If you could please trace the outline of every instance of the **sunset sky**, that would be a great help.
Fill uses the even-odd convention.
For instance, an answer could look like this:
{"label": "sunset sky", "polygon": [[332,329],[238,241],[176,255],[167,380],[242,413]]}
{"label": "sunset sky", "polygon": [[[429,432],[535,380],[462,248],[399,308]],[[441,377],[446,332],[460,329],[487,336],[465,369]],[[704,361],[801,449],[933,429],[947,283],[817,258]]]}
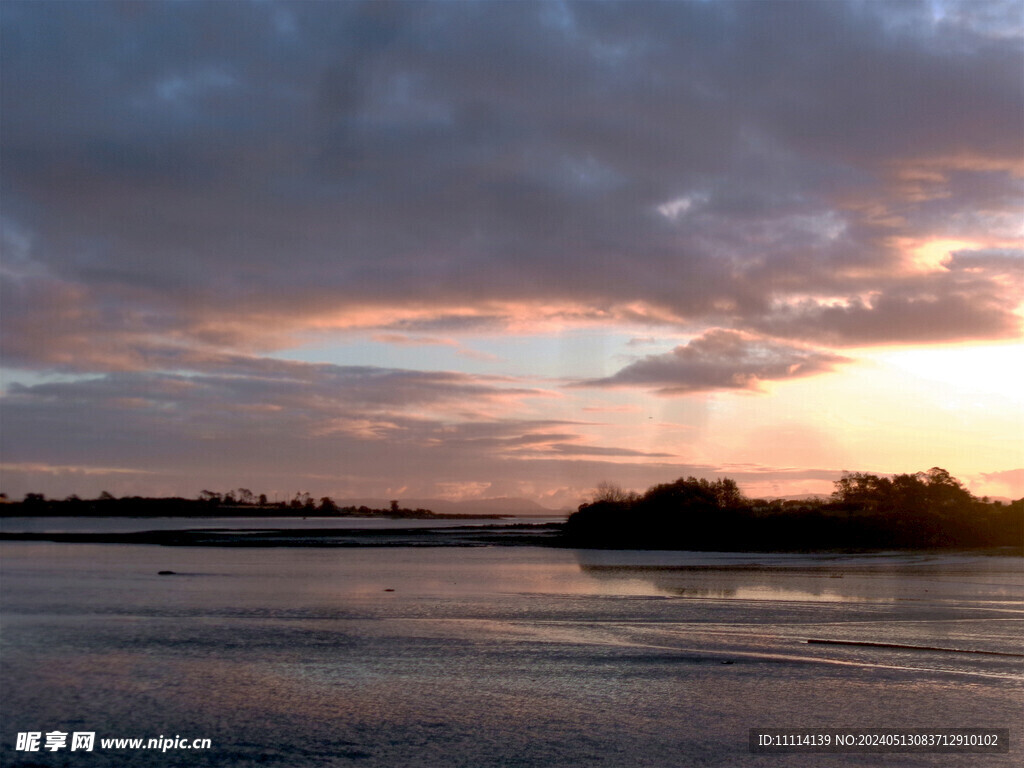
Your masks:
{"label": "sunset sky", "polygon": [[572,506],[603,479],[640,490],[681,476],[734,477],[750,496],[829,492],[842,471],[912,472],[943,466],[978,495],[1024,496],[1024,6],[1019,2],[455,2],[67,2],[3,0],[0,54],[2,185],[0,489],[8,495],[185,494],[244,487],[273,496],[428,498],[526,497],[552,508]]}

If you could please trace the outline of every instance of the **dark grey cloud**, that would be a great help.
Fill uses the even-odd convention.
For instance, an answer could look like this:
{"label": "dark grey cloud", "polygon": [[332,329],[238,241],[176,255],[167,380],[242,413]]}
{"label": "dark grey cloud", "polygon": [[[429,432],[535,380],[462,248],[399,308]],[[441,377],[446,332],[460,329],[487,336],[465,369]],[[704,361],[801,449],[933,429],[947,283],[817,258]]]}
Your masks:
{"label": "dark grey cloud", "polygon": [[[813,340],[822,321],[838,342],[992,338],[1013,333],[1019,296],[978,261],[968,283],[946,269],[920,297],[902,287],[892,237],[927,238],[944,225],[963,237],[987,237],[1019,208],[1024,96],[1020,19],[1012,4],[781,2],[739,3],[67,3],[10,1],[2,4],[2,181],[5,248],[20,254],[5,266],[4,356],[15,364],[50,366],[89,357],[87,347],[122,347],[126,328],[140,345],[165,336],[202,343],[273,348],[310,317],[354,315],[367,307],[418,306],[423,314],[390,324],[401,331],[506,322],[501,304],[562,306],[604,317],[766,329]],[[938,327],[919,320],[927,314],[962,319]],[[110,354],[102,348],[88,364],[101,371]],[[846,311],[832,310],[822,297],[845,299]]]}
{"label": "dark grey cloud", "polygon": [[[839,304],[807,300],[779,308],[759,319],[751,319],[751,326],[777,336],[806,339],[828,344],[884,344],[909,338],[922,342],[1012,338],[1020,334],[1021,320],[1008,310],[1007,297],[1019,290],[1019,279],[1014,283],[1002,279],[1009,270],[1019,270],[1019,265],[1002,250],[994,255],[987,251],[955,256],[946,264],[946,271],[890,281],[885,290],[870,294],[867,298],[855,297]],[[894,336],[893,328],[901,332]]]}
{"label": "dark grey cloud", "polygon": [[630,364],[611,376],[577,383],[577,387],[643,387],[656,389],[659,394],[674,395],[705,391],[757,389],[761,382],[798,378],[830,371],[847,359],[831,353],[797,347],[774,341],[748,337],[736,331],[715,329],[667,353],[647,356]]}

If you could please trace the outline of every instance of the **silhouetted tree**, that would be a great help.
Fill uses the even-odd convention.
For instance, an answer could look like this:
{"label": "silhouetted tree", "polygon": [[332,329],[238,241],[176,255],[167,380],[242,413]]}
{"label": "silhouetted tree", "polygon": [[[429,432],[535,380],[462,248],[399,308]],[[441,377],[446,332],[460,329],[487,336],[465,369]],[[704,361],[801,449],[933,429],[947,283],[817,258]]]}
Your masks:
{"label": "silhouetted tree", "polygon": [[618,503],[629,503],[637,500],[640,496],[636,492],[623,490],[620,485],[607,481],[600,481],[590,495],[591,503],[607,502]]}
{"label": "silhouetted tree", "polygon": [[222,499],[221,495],[222,494],[203,489],[200,493],[198,497],[200,501],[210,504],[212,507],[220,504]]}

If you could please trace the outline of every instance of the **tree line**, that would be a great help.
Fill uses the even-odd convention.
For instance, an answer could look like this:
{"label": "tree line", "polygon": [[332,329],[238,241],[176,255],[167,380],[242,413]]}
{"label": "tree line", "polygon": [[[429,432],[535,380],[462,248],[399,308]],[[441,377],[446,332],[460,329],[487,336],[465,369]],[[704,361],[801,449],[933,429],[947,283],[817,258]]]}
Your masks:
{"label": "tree line", "polygon": [[863,473],[844,473],[830,497],[791,501],[745,498],[734,480],[723,478],[711,481],[689,477],[651,487],[644,493],[627,492],[608,482],[599,486],[591,502],[583,504],[566,522],[563,536],[569,545],[585,547],[738,551],[800,551],[858,549],[908,549],[1024,547],[1024,498],[1005,504],[976,498],[945,470],[936,467],[924,472],[886,476]]}
{"label": "tree line", "polygon": [[247,488],[238,488],[223,493],[203,489],[195,499],[179,497],[150,497],[132,496],[116,497],[105,490],[95,499],[85,499],[72,495],[62,499],[47,499],[43,493],[27,493],[21,502],[10,502],[0,493],[6,503],[0,505],[0,513],[4,516],[142,517],[245,516],[380,516],[410,518],[427,518],[437,516],[432,511],[420,508],[412,509],[400,506],[399,500],[390,500],[388,508],[373,508],[366,506],[339,506],[329,495],[316,499],[307,492],[297,492],[291,499],[269,501],[266,494],[257,495]]}

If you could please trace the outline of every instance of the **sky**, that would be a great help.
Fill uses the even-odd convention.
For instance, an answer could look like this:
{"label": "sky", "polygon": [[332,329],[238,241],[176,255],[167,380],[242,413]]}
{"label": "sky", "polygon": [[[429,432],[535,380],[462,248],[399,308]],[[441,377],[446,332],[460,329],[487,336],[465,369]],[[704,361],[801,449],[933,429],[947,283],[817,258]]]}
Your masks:
{"label": "sky", "polygon": [[552,508],[574,507],[602,480],[639,490],[684,476],[733,477],[750,496],[828,493],[844,471],[903,473],[943,466],[977,495],[1024,496],[1024,7],[1017,0],[804,2],[69,2],[6,0],[0,6],[0,367],[0,489],[9,495],[185,495],[243,487],[274,497],[527,498]]}

